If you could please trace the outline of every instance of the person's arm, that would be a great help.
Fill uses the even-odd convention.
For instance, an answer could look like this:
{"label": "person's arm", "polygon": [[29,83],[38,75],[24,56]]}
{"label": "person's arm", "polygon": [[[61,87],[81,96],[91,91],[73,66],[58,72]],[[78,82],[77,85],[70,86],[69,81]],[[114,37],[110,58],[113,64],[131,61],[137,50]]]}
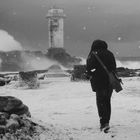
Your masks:
{"label": "person's arm", "polygon": [[95,60],[96,60],[95,56],[91,53],[90,53],[87,59],[86,66],[86,70],[89,75],[91,75],[95,68],[96,64]]}
{"label": "person's arm", "polygon": [[111,55],[110,64],[110,70],[109,71],[117,72],[116,71],[116,61],[114,56],[113,53],[111,53],[112,57]]}

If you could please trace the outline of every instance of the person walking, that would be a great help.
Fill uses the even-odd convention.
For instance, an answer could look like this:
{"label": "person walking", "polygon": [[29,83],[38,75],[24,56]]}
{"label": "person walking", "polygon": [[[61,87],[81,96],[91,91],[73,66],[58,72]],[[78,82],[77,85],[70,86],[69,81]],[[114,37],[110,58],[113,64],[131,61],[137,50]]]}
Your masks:
{"label": "person walking", "polygon": [[116,62],[115,58],[113,54],[109,49],[108,51],[108,46],[106,42],[102,40],[94,40],[93,43],[91,47],[91,50],[88,56],[86,65],[86,69],[88,76],[89,74],[91,86],[93,91],[96,92],[96,100],[98,112],[99,117],[100,121],[100,130],[109,130],[110,128],[109,124],[111,115],[111,98],[113,90],[114,89],[110,86],[109,79],[108,75],[104,69],[95,56],[96,55],[101,60],[108,70],[110,72],[115,72],[116,70]]}

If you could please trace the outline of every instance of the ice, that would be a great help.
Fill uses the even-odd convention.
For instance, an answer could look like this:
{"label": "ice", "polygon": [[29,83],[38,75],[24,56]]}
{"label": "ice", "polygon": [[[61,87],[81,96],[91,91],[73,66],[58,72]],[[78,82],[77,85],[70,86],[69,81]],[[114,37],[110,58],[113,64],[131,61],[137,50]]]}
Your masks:
{"label": "ice", "polygon": [[[96,102],[96,98],[95,93],[91,91],[90,83],[81,81],[82,82],[71,82],[69,78],[49,78],[40,81],[40,89],[23,89],[16,87],[17,82],[13,82],[9,85],[1,87],[0,94],[2,96],[8,95],[17,97],[22,100],[24,104],[28,105],[30,110],[33,117],[38,120],[42,120],[43,124],[47,127],[46,123],[55,126],[56,130],[61,132],[61,136],[56,139],[67,140],[66,136],[73,140],[111,140],[112,138],[118,140],[139,140],[140,136],[140,131],[139,133],[140,127],[140,77],[123,78],[123,90],[119,93],[113,92],[112,101],[112,114],[110,124],[111,128],[111,132],[107,134],[101,133],[99,130],[99,119],[97,113]],[[57,137],[52,135],[52,140]]]}

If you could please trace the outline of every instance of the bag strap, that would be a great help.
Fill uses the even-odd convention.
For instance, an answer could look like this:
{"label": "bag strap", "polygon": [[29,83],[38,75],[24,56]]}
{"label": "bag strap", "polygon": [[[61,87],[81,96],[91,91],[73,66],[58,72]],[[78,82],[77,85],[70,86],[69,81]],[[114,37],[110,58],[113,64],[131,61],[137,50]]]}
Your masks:
{"label": "bag strap", "polygon": [[95,52],[92,52],[98,61],[104,69],[109,76],[109,72],[107,68],[103,63],[102,61]]}
{"label": "bag strap", "polygon": [[[110,73],[107,68],[103,63],[99,57],[95,52],[92,52],[93,54],[101,65],[104,69],[108,75],[109,77],[109,73]],[[121,84],[123,84],[122,80],[118,78],[118,75],[117,77],[116,73],[114,73],[115,75],[114,76],[119,80]]]}

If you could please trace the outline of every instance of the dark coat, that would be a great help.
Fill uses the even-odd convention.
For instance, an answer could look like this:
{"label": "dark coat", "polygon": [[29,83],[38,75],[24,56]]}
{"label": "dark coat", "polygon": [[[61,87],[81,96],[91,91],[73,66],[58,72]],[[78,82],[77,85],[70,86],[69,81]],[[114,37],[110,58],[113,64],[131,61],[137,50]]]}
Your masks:
{"label": "dark coat", "polygon": [[[93,91],[95,91],[101,89],[105,89],[109,87],[109,80],[108,76],[106,72],[98,61],[95,57],[93,53],[91,52],[94,51],[95,51],[100,59],[102,60],[102,61],[109,71],[115,71],[116,69],[116,63],[113,53],[106,48],[108,47],[102,47],[104,46],[97,48],[96,47],[96,51],[95,50],[91,50],[91,51],[88,57],[87,62],[86,68],[87,72],[91,77],[91,79],[90,80]],[[95,71],[94,72],[91,70],[95,69]]]}

